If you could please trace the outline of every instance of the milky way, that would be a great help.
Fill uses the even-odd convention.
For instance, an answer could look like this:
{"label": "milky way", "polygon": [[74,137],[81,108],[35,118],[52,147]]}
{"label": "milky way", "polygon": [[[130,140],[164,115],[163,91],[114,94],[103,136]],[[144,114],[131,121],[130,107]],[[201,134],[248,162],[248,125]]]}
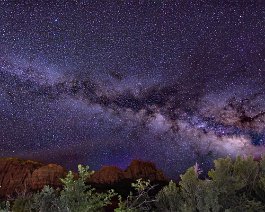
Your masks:
{"label": "milky way", "polygon": [[0,8],[0,157],[20,157],[61,164],[69,168],[76,168],[77,164],[88,164],[93,169],[97,169],[102,165],[116,165],[123,168],[134,158],[152,161],[170,177],[174,177],[196,162],[206,169],[211,166],[213,159],[222,156],[252,155],[259,158],[265,151],[265,1],[175,1],[96,1],[75,0],[69,1],[1,1]]}

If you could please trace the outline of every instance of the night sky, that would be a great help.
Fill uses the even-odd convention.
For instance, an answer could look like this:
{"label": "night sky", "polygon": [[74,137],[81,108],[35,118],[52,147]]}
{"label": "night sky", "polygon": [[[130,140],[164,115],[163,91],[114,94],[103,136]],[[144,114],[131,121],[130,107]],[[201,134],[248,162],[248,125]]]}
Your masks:
{"label": "night sky", "polygon": [[258,157],[265,152],[265,0],[213,1],[149,1],[145,0],[131,1],[97,1],[81,0],[57,1],[1,0],[0,8],[0,157],[17,157],[57,163],[73,170],[80,163],[97,169],[104,165],[116,165],[124,169],[133,159],[152,161],[170,177],[174,177],[197,162],[206,170],[215,158],[223,156],[251,155]]}

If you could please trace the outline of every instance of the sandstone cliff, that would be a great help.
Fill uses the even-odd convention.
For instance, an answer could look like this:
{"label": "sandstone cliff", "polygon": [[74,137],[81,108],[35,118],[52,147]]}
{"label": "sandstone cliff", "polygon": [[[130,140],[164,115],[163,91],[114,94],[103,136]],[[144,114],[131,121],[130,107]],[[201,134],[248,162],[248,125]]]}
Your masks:
{"label": "sandstone cliff", "polygon": [[167,180],[162,171],[158,170],[157,169],[154,163],[142,161],[140,160],[133,160],[129,166],[124,170],[122,170],[114,166],[103,166],[100,170],[95,172],[91,177],[92,178],[88,181],[94,183],[111,184],[119,182],[120,182],[127,179],[128,180],[134,181],[140,178],[145,179],[143,180],[158,181],[167,181]]}
{"label": "sandstone cliff", "polygon": [[112,166],[103,166],[102,168],[94,173],[88,181],[89,182],[103,184],[111,184],[119,182],[125,178],[123,170],[119,169],[118,167]]}
{"label": "sandstone cliff", "polygon": [[[59,187],[62,185],[60,179],[66,176],[67,170],[61,166],[56,164],[45,164],[29,160],[25,160],[14,158],[2,158],[0,161],[0,197],[4,197],[28,192],[37,190],[42,189],[44,185],[49,185],[55,187]],[[99,170],[94,173],[88,181],[90,183],[105,185],[121,184],[125,182],[129,185],[133,181],[140,178],[147,180],[148,178],[152,181],[161,181],[165,182],[167,180],[163,173],[157,169],[155,165],[150,162],[146,162],[138,160],[133,160],[129,166],[124,170],[114,166],[104,166]]]}
{"label": "sandstone cliff", "polygon": [[146,180],[148,179],[151,181],[165,181],[167,180],[162,171],[158,170],[157,169],[154,163],[137,160],[133,160],[124,173],[126,178],[128,178],[134,180],[141,178]]}
{"label": "sandstone cliff", "polygon": [[15,158],[2,158],[0,161],[0,196],[16,195],[18,194],[25,193],[29,191],[43,188],[44,185],[50,185],[56,187],[61,185],[59,178],[66,176],[66,170],[60,166],[55,164],[51,164],[45,165],[41,163],[29,160],[23,160]]}

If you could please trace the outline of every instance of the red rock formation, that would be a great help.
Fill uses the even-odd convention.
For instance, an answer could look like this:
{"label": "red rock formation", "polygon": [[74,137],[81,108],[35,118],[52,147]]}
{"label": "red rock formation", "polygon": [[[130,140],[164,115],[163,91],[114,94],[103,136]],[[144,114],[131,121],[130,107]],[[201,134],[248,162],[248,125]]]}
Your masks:
{"label": "red rock formation", "polygon": [[43,166],[33,171],[31,178],[31,185],[32,189],[42,189],[44,185],[49,185],[53,187],[58,187],[62,185],[60,178],[64,178],[66,176],[67,172],[62,166],[55,164],[49,164],[45,166]]}
{"label": "red rock formation", "polygon": [[126,170],[125,171],[125,177],[129,179],[135,180],[141,178],[146,180],[148,179],[151,181],[165,181],[167,180],[162,171],[158,170],[157,169],[154,163],[137,160],[133,160]]}
{"label": "red rock formation", "polygon": [[[55,164],[50,164],[46,165],[38,162],[27,160],[22,160],[14,158],[4,158],[0,160],[0,196],[6,196],[18,193],[41,189],[45,185],[49,185],[55,187],[62,186],[60,179],[66,176],[67,172],[62,166]],[[101,184],[111,184],[123,182],[123,180],[128,181],[133,181],[140,178],[147,180],[148,178],[152,181],[168,181],[164,175],[161,171],[157,170],[154,164],[150,162],[146,162],[138,160],[134,160],[128,167],[125,171],[122,170],[114,166],[103,166],[100,170],[95,172],[87,182]]]}
{"label": "red rock formation", "polygon": [[136,180],[140,178],[145,179],[143,180],[158,181],[167,181],[167,180],[162,171],[157,170],[157,169],[154,163],[141,161],[139,160],[133,160],[126,170],[122,170],[114,166],[105,166],[100,169],[100,170],[95,172],[88,181],[88,182],[104,184],[111,184],[115,183],[120,182],[125,179],[132,180]]}
{"label": "red rock formation", "polygon": [[14,193],[19,193],[23,192],[31,187],[31,175],[34,170],[41,167],[43,164],[36,162],[28,160],[22,160],[14,158],[4,158],[0,160],[0,196],[4,196],[13,194]]}
{"label": "red rock formation", "polygon": [[112,166],[103,166],[100,170],[95,172],[88,181],[93,183],[106,184],[111,184],[119,182],[124,179],[125,179],[124,172],[120,169],[118,167]]}
{"label": "red rock formation", "polygon": [[15,158],[2,158],[0,161],[0,196],[6,196],[14,194],[18,194],[29,191],[43,188],[44,185],[50,185],[56,187],[61,185],[59,178],[63,178],[66,174],[66,170],[62,167],[58,165],[54,164],[45,165],[41,163],[29,160],[22,160]]}

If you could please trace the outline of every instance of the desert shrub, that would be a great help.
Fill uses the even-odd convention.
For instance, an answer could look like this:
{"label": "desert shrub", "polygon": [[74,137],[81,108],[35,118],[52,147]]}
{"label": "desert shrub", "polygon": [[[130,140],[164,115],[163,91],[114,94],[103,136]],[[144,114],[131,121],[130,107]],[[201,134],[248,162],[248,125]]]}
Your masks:
{"label": "desert shrub", "polygon": [[0,202],[0,212],[9,212],[10,210],[10,202],[8,201],[2,201],[4,202]]}
{"label": "desert shrub", "polygon": [[181,180],[178,185],[172,181],[166,186],[160,190],[156,197],[155,206],[156,204],[156,211],[174,212],[179,211],[187,212],[190,211],[218,211],[220,207],[218,204],[217,194],[214,188],[213,183],[209,180],[202,180],[198,178],[201,172],[197,164],[195,166],[188,169],[184,174],[180,176]]}
{"label": "desert shrub", "polygon": [[59,204],[60,206],[59,195],[59,191],[54,190],[53,188],[48,186],[44,186],[44,187],[41,191],[34,194],[32,198],[31,205],[31,210],[35,211],[44,212],[55,212],[60,211]]}
{"label": "desert shrub", "polygon": [[121,197],[120,195],[119,198],[119,204],[118,208],[115,209],[115,212],[130,212],[151,211],[153,207],[153,203],[155,202],[154,196],[153,198],[150,194],[150,190],[151,192],[155,186],[150,184],[150,181],[145,181],[139,178],[136,182],[131,184],[134,189],[136,193],[134,194],[131,192],[124,202]]}
{"label": "desert shrub", "polygon": [[105,193],[97,193],[94,188],[91,187],[85,183],[87,179],[93,172],[88,170],[90,168],[79,165],[78,168],[78,178],[76,179],[71,171],[70,171],[64,179],[61,179],[63,186],[62,191],[53,189],[52,187],[46,186],[40,191],[30,196],[20,196],[16,198],[13,204],[12,211],[17,212],[88,212],[99,211],[103,210],[103,207],[111,203],[110,199],[116,195],[113,190],[111,190]]}
{"label": "desert shrub", "polygon": [[236,212],[240,211],[247,212],[264,212],[265,210],[264,203],[263,203],[259,201],[253,200],[255,199],[250,200],[245,194],[242,194],[238,197],[240,198],[235,198],[234,201],[235,204],[231,207],[229,209],[225,209],[226,212],[228,211],[231,212]]}
{"label": "desert shrub", "polygon": [[258,199],[265,204],[265,155],[264,155],[261,160],[260,163],[260,175],[258,179],[258,182],[253,186],[255,186],[254,189],[255,194]]}
{"label": "desert shrub", "polygon": [[[250,157],[244,158],[238,156],[234,162],[230,157],[218,159],[214,161],[214,168],[209,171],[207,179],[201,179],[200,176],[202,172],[197,164],[189,169],[182,175],[180,175],[181,181],[177,184],[171,181],[168,185],[161,189],[155,197],[150,194],[154,187],[147,181],[140,179],[131,185],[135,192],[130,192],[129,196],[125,199],[119,196],[119,205],[115,212],[163,211],[168,212],[232,212],[242,211],[251,212],[258,212],[265,211],[265,155],[259,162]],[[84,212],[103,211],[105,205],[111,204],[111,199],[116,195],[113,190],[103,193],[97,193],[95,189],[85,183],[87,179],[93,172],[89,171],[89,167],[85,167],[78,165],[78,178],[70,171],[64,179],[62,179],[63,186],[63,190],[56,190],[46,185],[41,191],[31,195],[20,195],[12,204],[12,211],[17,212]],[[6,212],[10,211],[9,202],[5,202],[0,205],[0,212]]]}
{"label": "desert shrub", "polygon": [[199,179],[199,175],[201,174],[201,170],[199,168],[197,164],[195,166],[188,169],[185,173],[186,174],[181,175],[181,180],[179,184],[180,186],[180,196],[182,201],[180,201],[179,211],[218,211],[220,207],[218,203],[218,192],[215,188],[213,183],[209,180],[203,180]]}
{"label": "desert shrub", "polygon": [[64,211],[81,212],[92,211],[90,212],[102,210],[105,205],[111,204],[110,199],[116,195],[112,189],[106,193],[99,193],[95,192],[95,189],[90,186],[85,184],[86,179],[94,172],[89,171],[89,167],[84,167],[79,164],[78,169],[79,176],[78,179],[74,179],[74,174],[70,171],[64,180],[62,179],[64,186],[63,190],[61,191],[59,199],[60,203],[59,207]]}
{"label": "desert shrub", "polygon": [[161,190],[157,195],[155,204],[156,202],[157,211],[163,211],[167,212],[180,211],[183,200],[183,199],[180,192],[180,188],[177,184],[172,181],[170,181],[168,186],[166,186],[163,188]]}
{"label": "desert shrub", "polygon": [[156,204],[158,211],[195,211],[210,212],[227,211],[265,211],[265,157],[263,157],[260,163],[256,161],[251,157],[244,158],[242,157],[237,157],[235,161],[228,157],[226,158],[222,158],[214,161],[215,167],[208,172],[209,179],[201,180],[199,176],[201,172],[197,165],[188,169],[181,177],[181,180],[178,187],[175,183],[171,182],[160,191],[156,197]]}
{"label": "desert shrub", "polygon": [[12,212],[30,212],[32,207],[32,196],[28,195],[26,196],[18,196],[14,201],[12,205]]}
{"label": "desert shrub", "polygon": [[223,210],[227,209],[234,210],[238,210],[237,207],[243,208],[247,208],[254,204],[259,204],[259,201],[253,196],[253,192],[256,184],[260,176],[258,162],[254,161],[252,157],[243,158],[238,156],[234,162],[233,162],[231,158],[219,159],[214,161],[215,165],[215,168],[211,170],[208,174],[212,181],[216,190],[218,191],[218,201],[221,206]]}

